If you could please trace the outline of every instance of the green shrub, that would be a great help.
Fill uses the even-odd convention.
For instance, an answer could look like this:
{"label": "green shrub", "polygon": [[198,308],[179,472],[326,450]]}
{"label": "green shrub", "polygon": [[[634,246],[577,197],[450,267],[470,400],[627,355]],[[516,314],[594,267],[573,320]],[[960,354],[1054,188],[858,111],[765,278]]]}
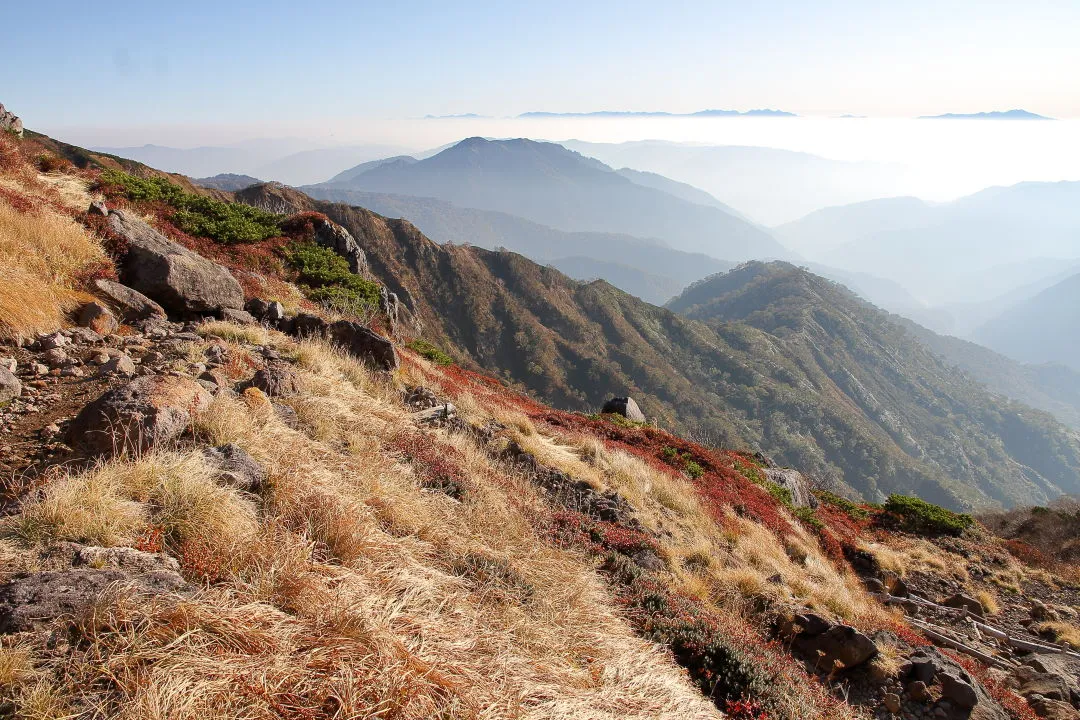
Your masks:
{"label": "green shrub", "polygon": [[789,508],[794,508],[792,493],[789,488],[783,486],[769,481],[766,486],[767,491],[778,501]]}
{"label": "green shrub", "polygon": [[799,520],[808,525],[816,529],[821,529],[824,527],[824,523],[817,517],[812,508],[808,507],[799,507],[794,509],[794,513]]}
{"label": "green shrub", "polygon": [[705,472],[704,468],[694,460],[685,460],[684,469],[690,477],[696,479],[701,477]]}
{"label": "green shrub", "polygon": [[377,308],[380,301],[379,285],[352,272],[347,261],[332,250],[309,243],[292,245],[286,253],[286,261],[298,272],[306,297],[334,310],[349,314],[364,315]]}
{"label": "green shrub", "polygon": [[279,216],[264,210],[238,203],[226,202],[187,192],[177,185],[163,178],[141,178],[112,169],[103,171],[99,183],[103,186],[118,186],[130,200],[138,202],[163,202],[176,210],[171,219],[178,228],[191,235],[209,238],[223,244],[232,244],[257,242],[280,234]]}
{"label": "green shrub", "polygon": [[869,515],[867,510],[853,502],[843,497],[828,491],[822,490],[815,493],[819,500],[834,506],[844,511],[851,517],[857,519],[866,519]]}
{"label": "green shrub", "polygon": [[884,506],[885,510],[898,518],[903,528],[910,531],[932,535],[949,535],[958,536],[974,525],[974,519],[969,514],[959,514],[915,497],[894,494],[889,496]]}
{"label": "green shrub", "polygon": [[440,366],[446,366],[454,364],[454,359],[450,356],[431,343],[421,339],[415,339],[408,343],[406,346],[430,361]]}

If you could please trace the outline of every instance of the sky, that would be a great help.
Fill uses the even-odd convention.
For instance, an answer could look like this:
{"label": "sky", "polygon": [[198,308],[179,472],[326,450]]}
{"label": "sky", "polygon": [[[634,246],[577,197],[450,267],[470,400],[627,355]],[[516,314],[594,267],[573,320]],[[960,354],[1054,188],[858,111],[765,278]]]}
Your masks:
{"label": "sky", "polygon": [[94,3],[41,0],[5,6],[0,42],[9,61],[0,65],[0,101],[22,116],[28,127],[55,131],[157,129],[157,142],[220,133],[256,136],[289,130],[327,137],[347,134],[353,124],[469,112],[502,117],[528,111],[655,110],[685,112],[708,108],[779,108],[805,115],[853,114],[886,117],[1021,108],[1060,118],[1080,118],[1080,2],[965,0],[878,2],[725,1],[669,2],[622,0],[529,2],[293,2],[122,2]]}

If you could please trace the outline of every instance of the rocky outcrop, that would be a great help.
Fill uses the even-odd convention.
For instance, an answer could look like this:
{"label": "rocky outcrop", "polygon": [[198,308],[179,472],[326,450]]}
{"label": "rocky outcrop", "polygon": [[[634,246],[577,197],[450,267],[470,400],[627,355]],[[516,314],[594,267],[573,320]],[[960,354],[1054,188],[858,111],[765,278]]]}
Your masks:
{"label": "rocky outcrop", "polygon": [[299,376],[291,368],[286,362],[272,362],[267,367],[257,371],[251,381],[251,386],[263,391],[268,397],[287,397],[296,395],[302,392],[303,386]]}
{"label": "rocky outcrop", "polygon": [[128,247],[121,274],[125,283],[156,301],[168,311],[181,315],[190,315],[220,313],[224,308],[241,309],[244,303],[243,292],[238,282],[225,268],[168,239],[132,213],[120,210],[110,210],[108,220],[110,229],[124,239]]}
{"label": "rocky outcrop", "polygon": [[604,414],[618,414],[633,422],[646,422],[646,418],[633,398],[629,397],[614,397],[606,401],[601,411]]}
{"label": "rocky outcrop", "polygon": [[400,364],[393,342],[357,322],[343,320],[332,323],[327,329],[328,339],[375,369],[386,371],[395,371]]}
{"label": "rocky outcrop", "polygon": [[812,493],[810,484],[806,477],[799,471],[787,468],[773,468],[767,467],[763,469],[767,480],[789,491],[792,499],[792,504],[796,507],[817,507],[817,500]]}
{"label": "rocky outcrop", "polygon": [[369,271],[366,255],[350,232],[339,225],[328,220],[319,219],[315,224],[314,240],[318,244],[334,251],[348,260],[351,272],[362,275]]}
{"label": "rocky outcrop", "polygon": [[4,108],[0,103],[0,131],[4,131],[9,132],[21,138],[24,133],[23,124],[20,118]]}
{"label": "rocky outcrop", "polygon": [[154,317],[164,318],[166,314],[164,310],[160,305],[136,290],[116,282],[104,279],[99,279],[94,282],[97,291],[125,322],[135,322]]}
{"label": "rocky outcrop", "polygon": [[817,671],[829,673],[855,668],[870,660],[878,654],[878,648],[872,639],[851,627],[840,623],[833,623],[814,613],[802,613],[783,622],[780,632],[782,636],[790,639],[793,648],[807,658]]}
{"label": "rocky outcrop", "polygon": [[68,433],[69,443],[76,452],[89,456],[109,455],[143,451],[177,438],[190,424],[193,415],[205,409],[211,403],[211,396],[195,381],[187,377],[148,375],[111,390],[84,408],[73,421]]}
{"label": "rocky outcrop", "polygon": [[[909,695],[913,697],[917,694],[932,702],[929,717],[938,717],[944,720],[1009,720],[1010,715],[992,699],[984,687],[957,663],[946,657],[936,649],[928,647],[917,650],[899,670],[899,681],[908,683]],[[938,690],[927,692],[934,685],[939,686]]]}

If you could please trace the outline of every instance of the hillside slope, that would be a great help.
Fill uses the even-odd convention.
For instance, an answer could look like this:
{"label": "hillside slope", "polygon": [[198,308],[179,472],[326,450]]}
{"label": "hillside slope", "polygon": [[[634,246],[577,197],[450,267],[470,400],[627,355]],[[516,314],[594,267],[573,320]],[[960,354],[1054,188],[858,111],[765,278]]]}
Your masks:
{"label": "hillside slope", "polygon": [[632,181],[603,164],[554,144],[521,139],[496,141],[470,137],[431,157],[414,163],[396,162],[374,167],[341,183],[321,185],[374,192],[438,198],[462,207],[504,212],[562,230],[615,233],[659,239],[678,250],[704,253],[719,259],[736,261],[752,258],[786,257],[788,252],[765,231],[721,209],[686,201],[673,195]]}
{"label": "hillside slope", "polygon": [[[408,222],[384,219],[363,209],[314,201],[297,192],[265,185],[239,194],[244,201],[319,210],[350,230],[364,248],[378,280],[400,295],[423,321],[427,338],[448,346],[455,355],[520,384],[559,407],[595,410],[609,393],[634,395],[651,418],[723,445],[760,447],[781,461],[847,485],[872,498],[904,490],[950,506],[996,502],[1011,504],[1077,491],[1080,445],[1051,418],[1010,407],[929,354],[879,311],[824,280],[786,265],[777,265],[830,289],[826,297],[787,297],[799,312],[854,313],[850,319],[820,329],[825,347],[847,354],[847,363],[836,363],[822,350],[796,342],[773,326],[756,327],[749,316],[738,322],[698,322],[640,301],[603,282],[581,284],[513,253],[433,244]],[[715,287],[705,282],[685,293],[672,307],[683,308],[706,301]],[[743,296],[747,313],[786,299],[763,289],[757,296]],[[712,283],[733,284],[731,291],[754,279],[742,274],[719,275]],[[861,333],[869,333],[878,350],[865,357]],[[881,358],[911,352],[899,369]],[[880,399],[868,398],[862,382],[869,382]]]}

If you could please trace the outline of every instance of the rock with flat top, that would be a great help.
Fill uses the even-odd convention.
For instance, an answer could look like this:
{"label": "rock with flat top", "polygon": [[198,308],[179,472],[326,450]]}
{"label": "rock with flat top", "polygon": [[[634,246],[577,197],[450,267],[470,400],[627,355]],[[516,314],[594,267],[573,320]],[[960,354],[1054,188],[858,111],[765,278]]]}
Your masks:
{"label": "rock with flat top", "polygon": [[188,429],[194,415],[208,407],[212,399],[208,392],[189,377],[147,375],[110,390],[82,410],[72,422],[68,432],[68,444],[77,452],[87,456],[105,456],[144,451],[175,439]]}
{"label": "rock with flat top", "polygon": [[614,397],[606,401],[600,413],[607,414],[618,414],[633,422],[646,422],[646,418],[635,401],[632,397]]}
{"label": "rock with flat top", "polygon": [[184,592],[191,588],[176,571],[165,569],[138,573],[116,568],[79,567],[65,570],[40,572],[15,578],[0,586],[0,633],[11,633],[39,629],[58,619],[65,618],[74,619],[111,590],[132,591],[150,595]]}

